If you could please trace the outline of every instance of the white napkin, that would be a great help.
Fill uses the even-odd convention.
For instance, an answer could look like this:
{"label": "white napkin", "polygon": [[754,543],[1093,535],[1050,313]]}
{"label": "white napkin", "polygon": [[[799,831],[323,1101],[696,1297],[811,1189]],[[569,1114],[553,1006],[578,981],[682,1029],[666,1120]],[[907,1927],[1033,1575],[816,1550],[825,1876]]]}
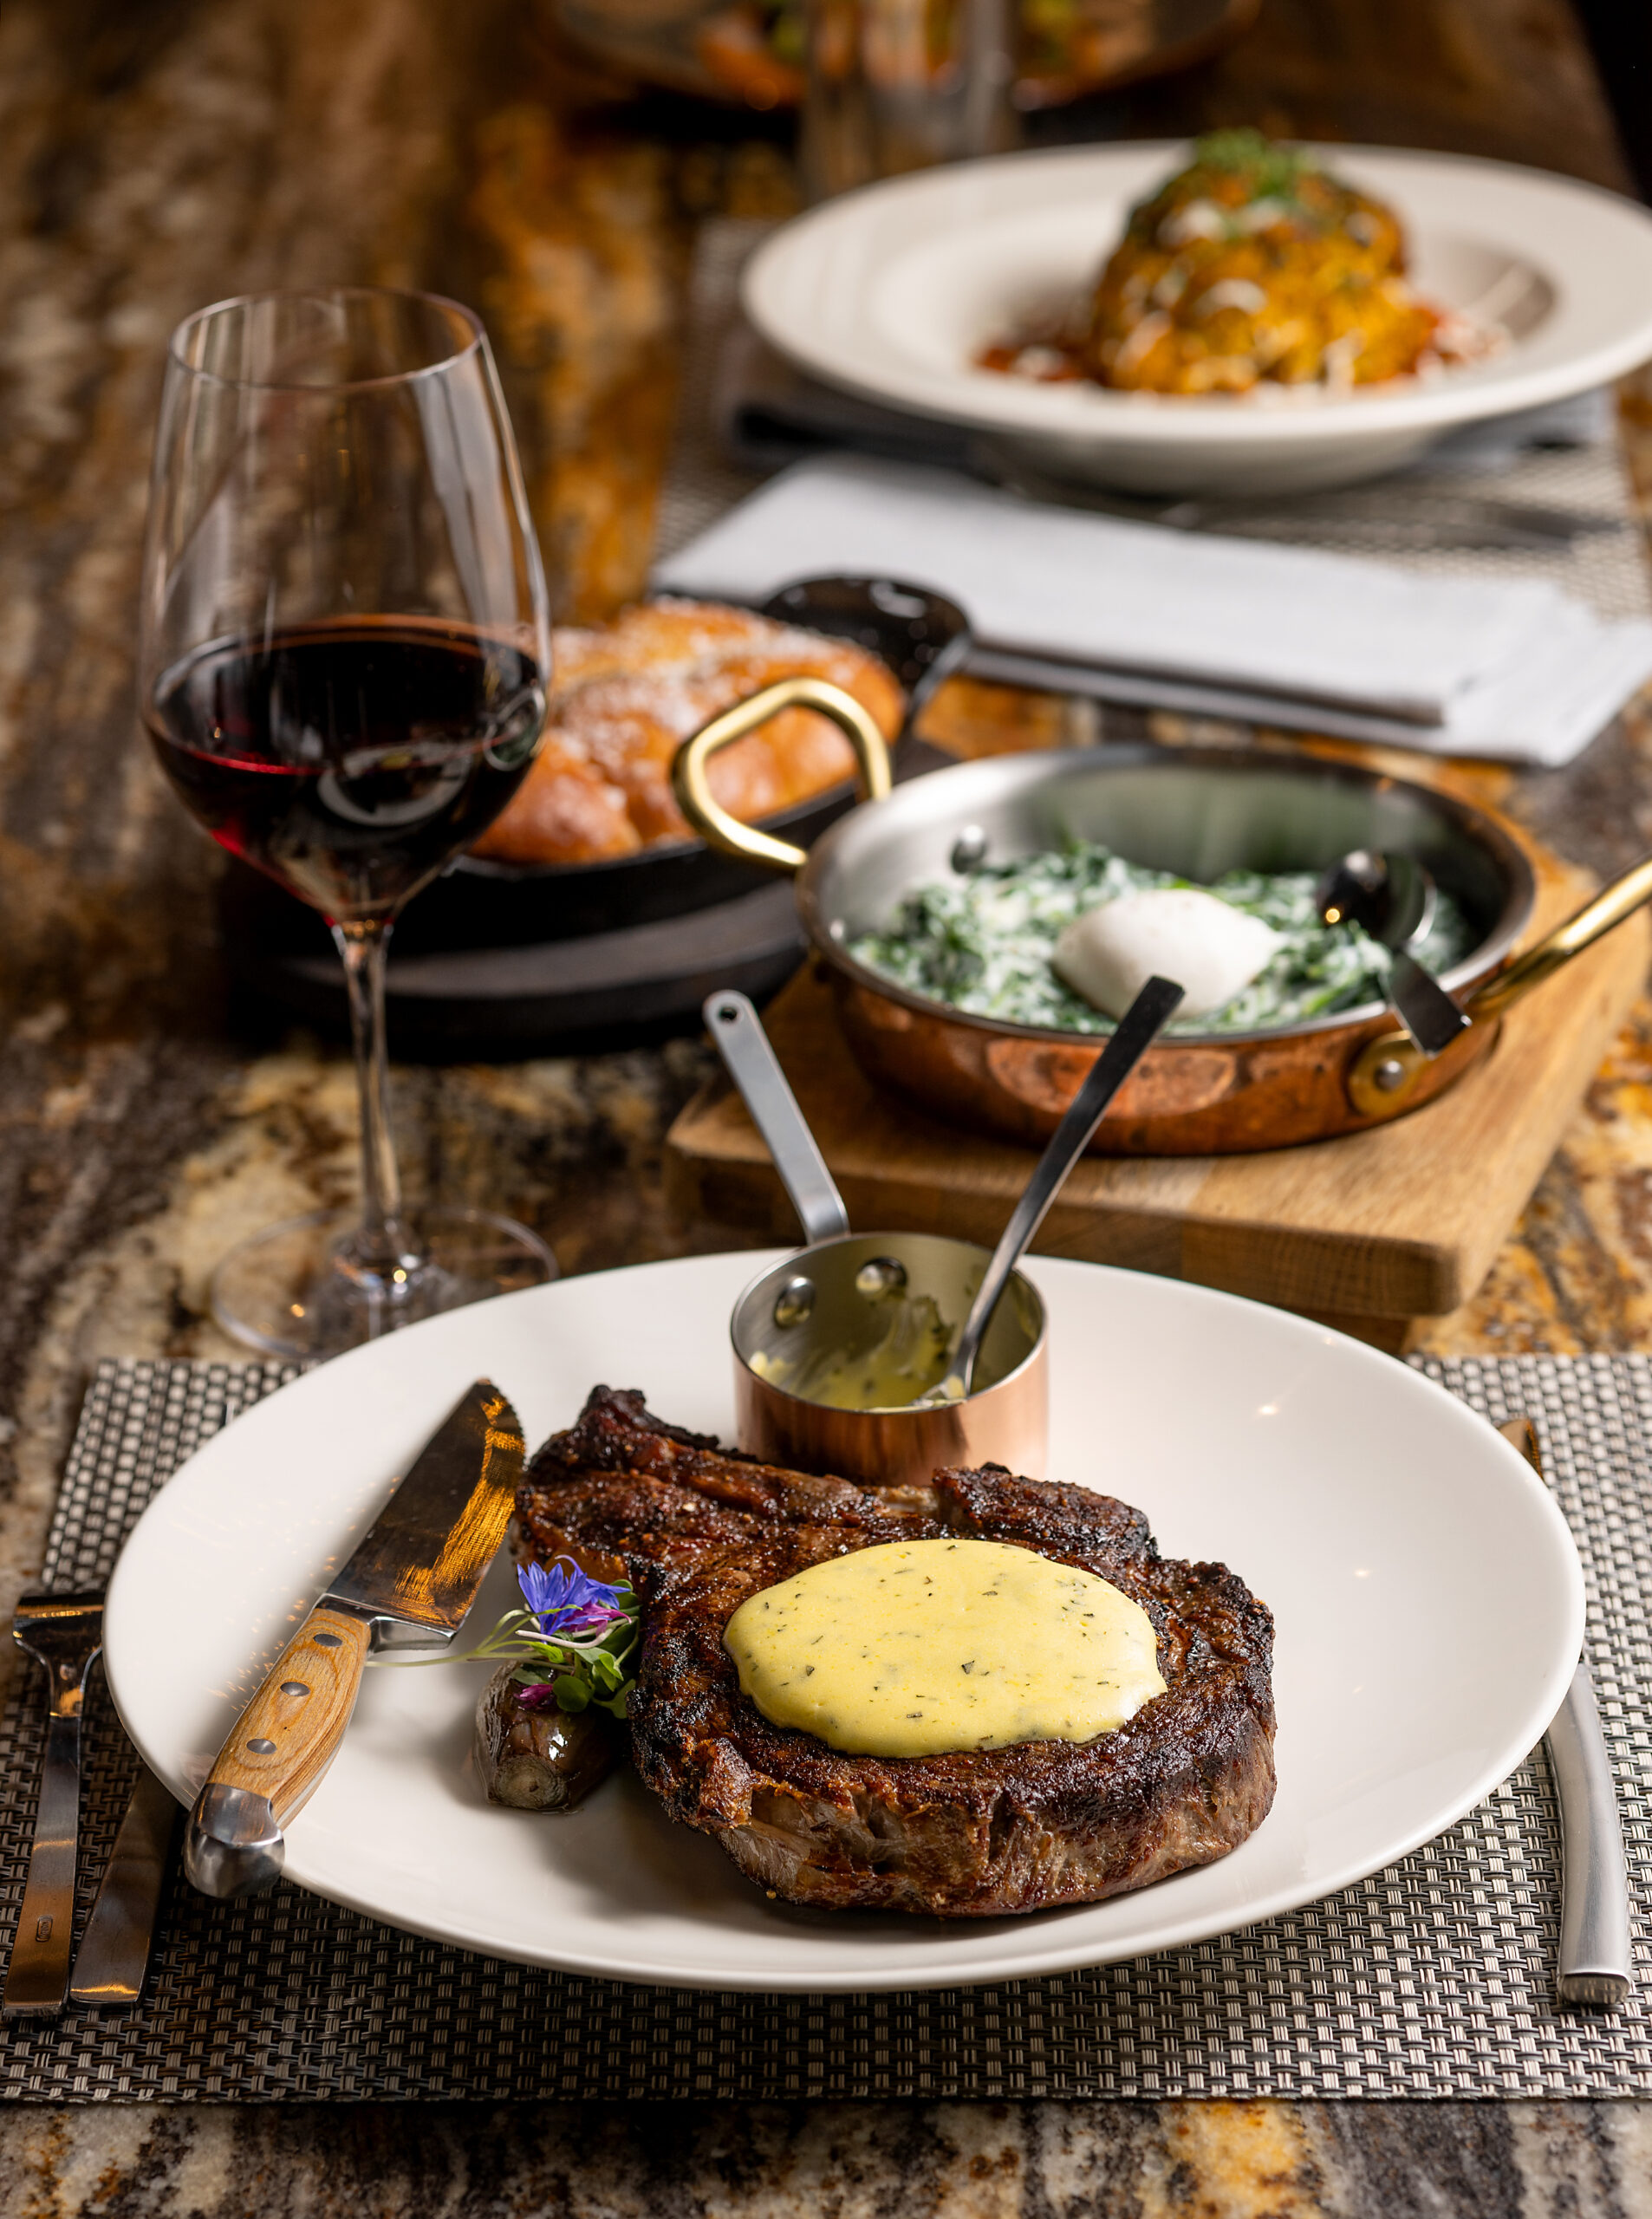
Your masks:
{"label": "white napkin", "polygon": [[979,647],[972,665],[979,674],[1425,749],[1556,765],[1575,756],[1652,672],[1652,621],[1605,623],[1551,584],[1421,576],[1371,559],[1144,525],[1037,504],[953,472],[839,453],[800,463],[774,479],[658,566],[657,589],[757,602],[797,578],[838,573],[891,576],[947,594],[970,613]]}

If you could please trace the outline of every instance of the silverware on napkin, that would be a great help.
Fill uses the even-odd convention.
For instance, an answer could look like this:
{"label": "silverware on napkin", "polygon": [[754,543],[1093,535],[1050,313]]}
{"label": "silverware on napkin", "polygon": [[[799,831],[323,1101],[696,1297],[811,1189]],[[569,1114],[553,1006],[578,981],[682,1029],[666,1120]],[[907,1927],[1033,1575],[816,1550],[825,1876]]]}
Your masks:
{"label": "silverware on napkin", "polygon": [[287,1644],[224,1743],[190,1815],[185,1851],[187,1877],[200,1891],[222,1899],[256,1892],[275,1883],[284,1862],[284,1831],[323,1778],[349,1724],[367,1656],[386,1650],[443,1649],[452,1644],[504,1537],[525,1452],[521,1428],[509,1400],[487,1380],[475,1381],[417,1458],[361,1543]]}
{"label": "silverware on napkin", "polygon": [[[1627,1867],[1616,1798],[1586,1656],[1580,1660],[1563,1703],[1545,1739],[1560,1815],[1562,1840],[1562,1919],[1556,1987],[1561,2006],[1615,2010],[1626,2002],[1633,1980],[1631,1923]],[[1497,1428],[1542,1476],[1539,1446],[1532,1420],[1520,1417],[1501,1423]]]}
{"label": "silverware on napkin", "polygon": [[69,1981],[78,1850],[81,1724],[87,1677],[102,1646],[102,1595],[36,1593],[20,1598],[13,1621],[13,1638],[47,1673],[48,1722],[35,1830],[25,1889],[0,2008],[7,2018],[55,2014],[63,2007]]}

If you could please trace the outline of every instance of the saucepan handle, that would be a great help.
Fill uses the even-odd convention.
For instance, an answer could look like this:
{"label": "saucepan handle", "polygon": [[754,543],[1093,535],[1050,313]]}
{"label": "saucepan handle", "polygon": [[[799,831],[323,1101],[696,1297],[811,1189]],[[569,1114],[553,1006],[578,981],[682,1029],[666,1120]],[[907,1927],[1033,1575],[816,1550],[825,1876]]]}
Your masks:
{"label": "saucepan handle", "polygon": [[1652,856],[1642,860],[1474,992],[1464,1007],[1467,1014],[1476,1023],[1495,1018],[1627,919],[1652,896]]}
{"label": "saucepan handle", "polygon": [[[1474,992],[1462,1007],[1473,1025],[1487,1025],[1626,920],[1652,897],[1652,856],[1643,859]],[[1349,1072],[1348,1092],[1354,1107],[1363,1111],[1391,1114],[1406,1102],[1425,1061],[1406,1035],[1395,1031],[1369,1041]]]}
{"label": "saucepan handle", "polygon": [[719,804],[711,792],[708,772],[711,758],[787,708],[804,707],[825,715],[842,729],[855,750],[866,797],[875,800],[890,793],[892,778],[888,745],[875,720],[850,693],[826,680],[798,676],[777,681],[714,717],[679,746],[672,765],[672,782],[678,804],[693,830],[712,847],[751,862],[795,874],[807,860],[807,850],[743,823]]}

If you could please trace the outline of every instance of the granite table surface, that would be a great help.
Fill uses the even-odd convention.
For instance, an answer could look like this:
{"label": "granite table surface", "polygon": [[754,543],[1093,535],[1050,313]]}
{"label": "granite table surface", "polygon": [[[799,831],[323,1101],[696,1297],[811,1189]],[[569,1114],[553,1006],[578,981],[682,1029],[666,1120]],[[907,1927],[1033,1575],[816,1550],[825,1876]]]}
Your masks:
{"label": "granite table surface", "polygon": [[[675,343],[694,222],[706,213],[784,214],[795,194],[784,122],[637,97],[563,53],[533,0],[12,0],[0,13],[0,1611],[30,1580],[87,1371],[102,1354],[225,1355],[204,1303],[210,1266],[239,1233],[354,1191],[352,1077],[338,1044],[290,1030],[231,990],[212,922],[215,856],[166,795],[135,730],[131,655],[148,442],[166,334],[182,313],[226,293],[276,283],[359,280],[435,284],[482,307],[501,355],[541,532],[566,614],[602,615],[640,588],[673,420]],[[18,2219],[231,2219],[231,2215],[1167,2215],[1652,2214],[1652,2106],[1551,2103],[514,2106],[15,2107],[0,2123],[0,2210]],[[1285,133],[1452,147],[1532,161],[1621,188],[1626,177],[1589,55],[1564,0],[1267,0],[1255,29],[1222,60],[1039,124],[1045,135],[1139,135],[1249,120]],[[662,1133],[707,1069],[699,1044],[489,1065],[397,1068],[394,1110],[411,1188],[506,1208],[540,1228],[571,1272],[728,1245],[740,1235],[670,1218],[660,1184]],[[1459,1353],[1652,1348],[1652,1003],[1632,1015],[1483,1290],[1425,1342]],[[1604,874],[1652,846],[1652,717],[1637,706],[1567,772],[1480,784],[1565,855]],[[963,750],[1083,736],[1059,703],[973,687],[938,704],[933,735]],[[1627,391],[1624,436],[1652,494],[1652,399]]]}

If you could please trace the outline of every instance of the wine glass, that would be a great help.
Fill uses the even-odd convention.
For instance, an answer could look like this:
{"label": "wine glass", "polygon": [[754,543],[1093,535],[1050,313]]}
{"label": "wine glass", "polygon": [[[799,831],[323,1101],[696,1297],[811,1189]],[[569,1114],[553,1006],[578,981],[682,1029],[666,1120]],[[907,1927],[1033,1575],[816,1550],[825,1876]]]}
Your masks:
{"label": "wine glass", "polygon": [[324,914],[343,959],[359,1083],[363,1171],[360,1219],[317,1213],[256,1234],[226,1256],[212,1279],[212,1311],[227,1332],[263,1351],[297,1359],[323,1358],[407,1322],[555,1276],[555,1259],[534,1233],[508,1219],[471,1209],[404,1210],[387,1116],[384,988],[387,944],[399,909],[485,829],[510,799],[537,751],[547,711],[550,656],[546,591],[508,419],[485,332],[471,311],[442,297],[377,289],[337,289],[233,298],[188,317],[171,340],[160,410],[145,558],[140,674],[142,715],[166,778],[208,833]]}

